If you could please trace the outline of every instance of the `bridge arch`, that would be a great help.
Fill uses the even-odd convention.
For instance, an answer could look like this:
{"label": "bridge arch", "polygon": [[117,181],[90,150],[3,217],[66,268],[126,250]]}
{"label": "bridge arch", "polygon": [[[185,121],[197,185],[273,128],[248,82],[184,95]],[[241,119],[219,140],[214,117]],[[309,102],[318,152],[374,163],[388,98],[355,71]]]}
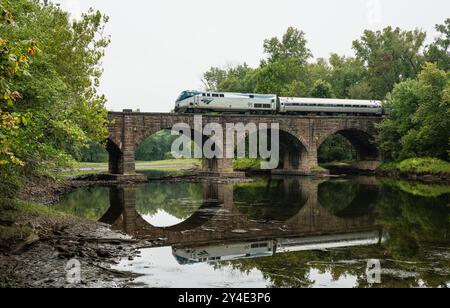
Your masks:
{"label": "bridge arch", "polygon": [[109,155],[109,173],[112,174],[121,174],[124,172],[123,167],[123,159],[124,161],[123,153],[119,145],[117,145],[114,141],[109,138],[108,137],[106,144],[106,148]]}
{"label": "bridge arch", "polygon": [[380,160],[380,152],[375,143],[375,131],[357,127],[349,127],[347,128],[341,128],[329,131],[320,138],[319,139],[317,147],[318,152],[320,152],[321,148],[325,143],[328,139],[329,141],[332,136],[342,136],[353,148],[355,154],[350,156],[356,160],[355,164],[359,164],[361,168],[374,169]]}
{"label": "bridge arch", "polygon": [[100,222],[112,225],[114,229],[123,231],[129,234],[144,235],[153,235],[157,237],[168,232],[178,232],[192,230],[198,228],[207,222],[211,220],[224,205],[222,201],[217,199],[213,196],[207,197],[211,190],[206,189],[204,192],[205,196],[205,200],[202,204],[191,216],[179,223],[171,226],[163,227],[154,226],[143,217],[138,211],[137,207],[136,192],[137,188],[143,188],[138,186],[111,187],[109,193],[110,206],[106,213],[99,219]]}
{"label": "bridge arch", "polygon": [[309,151],[306,145],[301,136],[297,136],[285,130],[280,130],[280,155],[283,162],[282,169],[287,170],[306,170],[307,168]]}

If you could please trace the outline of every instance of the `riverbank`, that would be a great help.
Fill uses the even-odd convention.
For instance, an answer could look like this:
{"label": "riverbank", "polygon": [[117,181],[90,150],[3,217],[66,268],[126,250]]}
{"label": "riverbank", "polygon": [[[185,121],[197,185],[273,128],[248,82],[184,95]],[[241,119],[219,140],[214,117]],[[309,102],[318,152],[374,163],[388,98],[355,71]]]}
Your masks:
{"label": "riverbank", "polygon": [[[58,201],[61,196],[82,185],[73,180],[56,180],[49,178],[28,180],[17,200],[0,199],[0,287],[36,287],[40,288],[81,287],[93,288],[100,287],[124,287],[132,280],[136,278],[135,274],[114,271],[110,268],[123,259],[133,259],[139,254],[138,249],[142,247],[151,247],[152,243],[144,241],[137,241],[122,233],[112,231],[108,225],[65,214],[52,209],[50,205]],[[73,284],[67,280],[68,264],[75,261],[81,265],[81,280]]]}
{"label": "riverbank", "polygon": [[[139,249],[143,247],[153,247],[153,242],[135,240],[125,234],[111,230],[108,225],[69,215],[53,210],[52,205],[58,202],[62,196],[82,187],[89,187],[123,185],[134,185],[139,183],[124,183],[111,181],[103,178],[101,173],[55,179],[50,177],[34,178],[27,179],[16,200],[0,199],[0,287],[48,287],[52,288],[69,287],[124,287],[130,285],[130,281],[135,279],[136,275],[112,270],[111,267],[117,264],[119,260],[132,260],[139,255]],[[212,181],[219,183],[233,181],[233,179],[212,178],[205,178],[189,175],[175,175],[159,177],[148,181],[181,181],[185,182]],[[82,278],[81,282],[76,284],[69,284],[66,279],[68,262],[75,260],[81,264]],[[165,171],[169,171],[173,169],[171,164]],[[238,181],[252,181],[249,179],[239,179]]]}
{"label": "riverbank", "polygon": [[334,162],[321,164],[322,167],[330,171],[330,174],[335,176],[340,175],[372,175],[387,178],[394,179],[415,181],[429,183],[450,183],[450,163],[441,160],[428,158],[415,158],[397,162],[386,162],[382,163],[376,168],[360,169],[355,162]]}
{"label": "riverbank", "polygon": [[376,175],[390,178],[425,182],[432,183],[450,183],[450,163],[438,159],[428,158],[413,158],[398,162],[394,162],[382,163],[375,172]]}

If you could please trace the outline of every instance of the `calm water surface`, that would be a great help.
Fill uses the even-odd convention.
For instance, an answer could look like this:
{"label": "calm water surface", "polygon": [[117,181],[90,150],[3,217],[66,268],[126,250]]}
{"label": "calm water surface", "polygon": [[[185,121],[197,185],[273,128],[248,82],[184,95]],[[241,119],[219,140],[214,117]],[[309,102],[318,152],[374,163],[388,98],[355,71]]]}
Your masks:
{"label": "calm water surface", "polygon": [[[131,285],[153,287],[450,287],[450,187],[364,177],[322,180],[307,178],[289,178],[257,179],[252,183],[228,184],[156,181],[140,186],[127,186],[104,188],[80,189],[70,194],[56,206],[69,213],[111,224],[113,229],[125,232],[137,238],[159,241],[157,247],[141,250],[141,256],[133,261],[123,260],[115,269],[143,274]],[[368,284],[366,272],[367,260],[375,259],[381,262],[381,284]]]}

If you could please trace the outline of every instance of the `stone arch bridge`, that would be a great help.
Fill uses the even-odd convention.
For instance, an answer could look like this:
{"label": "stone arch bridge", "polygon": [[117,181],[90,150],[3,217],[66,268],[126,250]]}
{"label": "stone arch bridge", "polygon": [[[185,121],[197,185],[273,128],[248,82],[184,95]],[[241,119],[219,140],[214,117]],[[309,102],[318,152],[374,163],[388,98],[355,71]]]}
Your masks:
{"label": "stone arch bridge", "polygon": [[[269,125],[278,124],[280,132],[280,147],[283,154],[282,163],[273,173],[307,175],[314,173],[318,164],[318,149],[327,138],[334,134],[342,134],[356,149],[358,162],[363,166],[370,166],[381,160],[381,156],[374,143],[374,139],[376,132],[376,125],[382,121],[382,117],[318,116],[255,115],[236,115],[222,114],[220,115],[202,115],[202,125],[204,126],[210,123],[219,123],[225,130],[227,123],[241,123],[245,125],[252,123],[257,125],[264,123]],[[160,113],[147,113],[133,112],[124,110],[124,112],[109,112],[109,138],[108,142],[109,162],[109,173],[119,175],[135,174],[135,150],[145,139],[164,129],[171,129],[176,123],[184,123],[194,128],[194,115],[190,114]],[[232,159],[224,158],[222,159],[203,160],[203,172],[223,175],[233,174]]]}

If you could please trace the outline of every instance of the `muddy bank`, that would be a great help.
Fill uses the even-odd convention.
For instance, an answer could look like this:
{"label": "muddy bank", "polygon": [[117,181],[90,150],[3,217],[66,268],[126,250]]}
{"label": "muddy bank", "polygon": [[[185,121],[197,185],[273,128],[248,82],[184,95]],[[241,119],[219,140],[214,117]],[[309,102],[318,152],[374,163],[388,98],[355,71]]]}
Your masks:
{"label": "muddy bank", "polygon": [[[54,288],[67,287],[87,288],[106,287],[125,287],[131,280],[136,279],[136,275],[111,270],[111,266],[118,263],[120,259],[127,258],[131,260],[138,255],[138,248],[143,246],[151,247],[152,243],[134,240],[123,234],[111,231],[108,226],[73,217],[68,217],[57,219],[33,219],[27,222],[33,225],[35,232],[27,242],[20,243],[6,251],[0,252],[0,287]],[[77,262],[80,266],[80,280],[72,281],[66,279],[70,273],[69,262]]]}
{"label": "muddy bank", "polygon": [[[44,211],[36,213],[21,209],[21,205],[15,207],[7,205],[8,201],[3,203],[2,213],[15,218],[7,222],[0,221],[0,226],[9,232],[17,232],[15,236],[0,237],[0,287],[10,288],[15,287],[53,288],[68,287],[123,287],[137,277],[133,274],[113,271],[110,266],[117,264],[120,259],[132,259],[137,256],[139,247],[153,247],[151,242],[135,240],[123,233],[112,231],[108,225],[50,211]],[[50,178],[41,178],[27,181],[19,196],[22,201],[40,203],[43,209],[58,201],[61,196],[78,187],[94,185],[92,183],[71,179],[57,181]],[[80,264],[81,280],[73,283],[67,280],[69,261]]]}
{"label": "muddy bank", "polygon": [[[14,212],[15,220],[11,222],[10,227],[26,227],[29,232],[20,234],[16,240],[0,238],[0,288],[58,288],[62,287],[69,288],[125,287],[136,278],[135,274],[114,271],[110,268],[122,259],[133,259],[139,255],[139,249],[143,247],[151,247],[155,244],[149,241],[135,240],[123,233],[112,231],[108,225],[58,213],[44,214],[17,210]],[[71,281],[66,278],[74,271],[68,265],[74,262],[80,266],[80,280]]]}

